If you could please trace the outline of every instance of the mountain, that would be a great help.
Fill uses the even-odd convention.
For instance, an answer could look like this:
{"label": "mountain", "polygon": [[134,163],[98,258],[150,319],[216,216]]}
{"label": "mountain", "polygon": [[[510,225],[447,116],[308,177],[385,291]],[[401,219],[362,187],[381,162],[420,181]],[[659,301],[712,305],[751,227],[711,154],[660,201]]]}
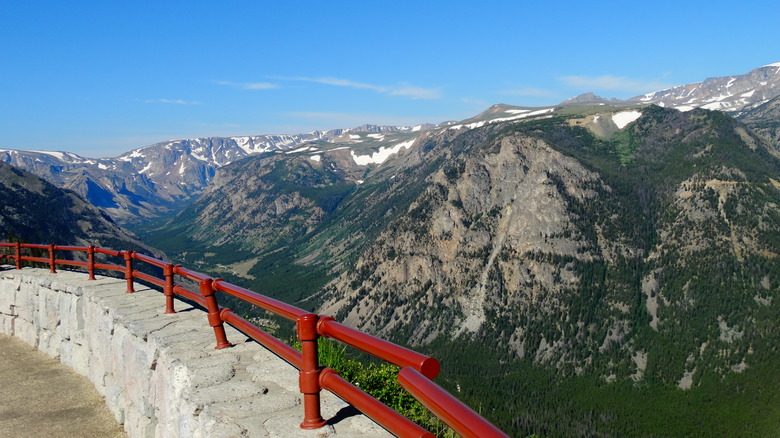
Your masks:
{"label": "mountain", "polygon": [[5,241],[22,241],[28,243],[54,243],[62,245],[77,245],[82,246],[93,245],[117,249],[132,249],[160,257],[162,253],[140,242],[136,236],[115,224],[107,215],[72,191],[59,188],[33,174],[0,162],[0,230],[0,234]]}
{"label": "mountain", "polygon": [[609,99],[598,96],[591,92],[588,92],[569,99],[561,103],[562,106],[573,105],[594,105],[612,104],[625,105],[625,102],[618,99],[613,98]]}
{"label": "mountain", "polygon": [[700,108],[730,112],[737,112],[758,106],[780,95],[780,62],[753,69],[748,74],[707,79],[703,82],[679,86],[639,96],[629,99],[626,103],[645,104],[656,104],[660,106],[675,108],[683,111],[694,108]]}
{"label": "mountain", "polygon": [[0,150],[0,160],[36,174],[60,187],[73,190],[107,212],[112,218],[121,223],[138,223],[175,211],[190,200],[198,196],[211,180],[217,168],[251,155],[275,151],[280,152],[289,150],[309,142],[321,140],[348,143],[355,132],[391,134],[429,129],[432,125],[421,125],[406,127],[364,125],[353,129],[340,129],[293,135],[269,135],[238,137],[219,137],[173,140],[133,150],[115,158],[92,159],[65,152]]}
{"label": "mountain", "polygon": [[[441,133],[452,135],[479,127],[499,124],[507,121],[550,116],[554,108],[524,108],[505,105],[495,105],[482,113],[459,123],[449,122],[437,127],[388,133],[371,133],[364,131],[350,131],[347,138],[313,142],[304,147],[282,153],[264,153],[220,168],[211,184],[197,200],[187,207],[171,222],[163,222],[158,233],[151,232],[146,238],[179,253],[188,263],[208,266],[217,260],[238,260],[237,272],[257,270],[249,262],[272,254],[278,264],[287,254],[279,248],[288,248],[290,242],[305,239],[325,221],[338,227],[341,235],[348,236],[348,242],[340,242],[330,251],[307,255],[306,274],[293,269],[290,274],[325,279],[316,267],[330,266],[352,254],[363,236],[384,226],[382,218],[399,212],[384,199],[384,194],[374,192],[383,188],[370,181],[398,182],[406,163],[425,164],[415,151]],[[263,289],[267,289],[269,280],[283,285],[283,276],[264,280]],[[245,272],[245,278],[253,277],[251,273]],[[323,235],[322,239],[331,240],[330,236]]]}
{"label": "mountain", "polygon": [[764,104],[780,95],[780,62],[760,67],[742,75],[709,78],[702,82],[683,85],[638,96],[625,100],[603,98],[592,93],[586,93],[564,101],[561,106],[592,105],[616,105],[620,106],[653,104],[664,107],[687,111],[697,107],[712,110],[718,110],[739,115]]}
{"label": "mountain", "polygon": [[780,95],[754,108],[745,111],[740,114],[738,118],[753,129],[757,133],[763,137],[768,143],[774,146],[774,149],[780,153]]}
{"label": "mountain", "polygon": [[[202,196],[158,232],[145,236],[181,262],[201,261],[203,270],[338,318],[350,325],[436,352],[448,360],[452,388],[464,388],[473,403],[490,404],[496,423],[518,433],[649,435],[679,434],[702,421],[715,421],[721,411],[743,412],[746,408],[769,415],[769,428],[780,426],[780,419],[729,391],[748,390],[751,398],[780,384],[770,364],[778,364],[776,320],[780,317],[780,160],[765,139],[727,114],[699,109],[682,112],[655,106],[597,106],[532,109],[498,105],[474,118],[355,150],[323,141],[286,154],[263,154],[223,167]],[[687,392],[694,398],[710,397],[712,409],[694,416],[669,420],[670,411],[685,410]],[[556,391],[599,391],[600,398],[573,407],[550,397]],[[616,402],[627,393],[639,398],[672,397],[652,415],[636,404]],[[482,370],[492,361],[503,364],[490,377],[492,394],[476,389],[485,385]],[[629,433],[636,415],[656,419],[642,431]],[[481,363],[455,352],[480,350]],[[750,380],[750,388],[723,382]],[[729,427],[745,427],[743,420],[734,420]],[[544,380],[550,384],[522,390]]]}

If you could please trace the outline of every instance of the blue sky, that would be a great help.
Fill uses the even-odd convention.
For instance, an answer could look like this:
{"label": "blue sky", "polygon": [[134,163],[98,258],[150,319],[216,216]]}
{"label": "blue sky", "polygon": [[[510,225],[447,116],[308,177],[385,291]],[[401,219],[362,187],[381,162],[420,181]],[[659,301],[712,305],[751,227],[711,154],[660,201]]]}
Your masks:
{"label": "blue sky", "polygon": [[780,61],[780,6],[774,1],[537,2],[394,2],[346,1],[267,2],[234,0],[173,2],[169,1],[45,2],[0,0],[0,148],[71,151],[89,157],[115,156],[131,149],[174,138],[291,133],[357,126],[364,123],[408,125],[468,118],[497,103],[531,106],[552,105],[589,90],[605,97],[625,98],[710,77],[745,73],[757,67]]}

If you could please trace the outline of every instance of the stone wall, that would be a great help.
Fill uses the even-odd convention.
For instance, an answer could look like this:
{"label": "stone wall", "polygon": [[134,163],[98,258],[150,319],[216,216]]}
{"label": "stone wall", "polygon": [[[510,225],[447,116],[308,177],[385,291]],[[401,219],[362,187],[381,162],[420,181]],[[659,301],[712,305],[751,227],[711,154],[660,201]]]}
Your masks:
{"label": "stone wall", "polygon": [[161,293],[136,284],[136,294],[126,294],[125,280],[103,277],[90,282],[84,273],[62,271],[54,275],[43,269],[26,268],[20,271],[9,269],[0,271],[0,332],[15,336],[87,377],[104,398],[109,409],[131,437],[321,437],[334,435],[340,437],[389,436],[386,431],[328,392],[323,392],[322,414],[330,423],[322,429],[305,431],[299,428],[303,413],[296,369],[239,332],[226,325],[228,339],[237,345],[216,351],[214,334],[203,311],[177,300],[175,314],[164,314],[164,298]]}

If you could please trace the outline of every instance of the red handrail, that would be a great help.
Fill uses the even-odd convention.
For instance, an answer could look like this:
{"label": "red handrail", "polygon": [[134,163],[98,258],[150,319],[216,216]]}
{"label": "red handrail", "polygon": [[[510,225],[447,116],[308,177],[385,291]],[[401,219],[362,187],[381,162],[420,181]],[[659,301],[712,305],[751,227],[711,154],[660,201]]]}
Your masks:
{"label": "red handrail", "polygon": [[163,268],[167,263],[163,261],[140,253],[135,252],[131,255],[134,259],[139,260],[151,265]]}
{"label": "red handrail", "polygon": [[438,360],[405,348],[384,340],[340,324],[330,317],[321,316],[318,325],[318,331],[321,336],[333,338],[400,367],[410,366],[419,371],[428,378],[432,379],[439,375],[440,367]]}
{"label": "red handrail", "polygon": [[302,369],[302,357],[301,353],[293,348],[235,314],[231,309],[223,309],[220,313],[221,318],[226,322],[264,346],[298,369]]}
{"label": "red handrail", "polygon": [[121,256],[122,252],[123,251],[118,251],[107,249],[96,247],[95,250],[96,253],[100,253],[108,255],[117,256]]}
{"label": "red handrail", "polygon": [[141,272],[135,269],[132,274],[133,278],[137,278],[143,280],[161,287],[165,287],[165,280],[161,279],[145,273]]}
{"label": "red handrail", "polygon": [[[178,295],[207,309],[209,325],[214,329],[218,349],[232,345],[226,338],[223,323],[226,322],[267,348],[300,370],[300,389],[304,396],[304,418],[301,428],[318,428],[327,423],[320,416],[319,395],[321,389],[327,389],[359,409],[393,434],[404,437],[432,437],[433,435],[343,379],[333,369],[320,367],[317,357],[317,342],[320,337],[332,338],[400,367],[398,379],[401,386],[456,432],[467,437],[506,437],[504,433],[430,380],[436,377],[441,369],[436,359],[340,324],[328,316],[314,314],[288,304],[198,272],[132,251],[119,251],[91,246],[87,247],[15,243],[0,243],[0,247],[13,248],[15,254],[1,255],[0,258],[15,259],[16,269],[21,269],[21,261],[48,263],[53,274],[57,264],[86,267],[92,281],[96,269],[124,272],[128,293],[133,292],[133,280],[138,279],[162,287],[166,300],[166,313],[175,313],[173,296]],[[301,353],[237,315],[229,309],[219,307],[215,292],[225,293],[297,323],[298,337],[302,345]],[[162,269],[164,279],[133,269],[133,259]],[[56,251],[84,252],[88,261],[56,259]],[[124,266],[95,262],[94,253],[123,258]],[[200,293],[193,292],[175,283],[175,275],[197,282]],[[49,258],[26,256],[21,253],[24,248],[40,249],[49,251]]]}
{"label": "red handrail", "polygon": [[397,436],[410,437],[433,438],[433,434],[407,419],[342,378],[332,368],[324,368],[321,373],[320,381],[323,388],[337,394],[350,404],[360,407],[361,412],[383,425],[392,433]]}
{"label": "red handrail", "polygon": [[401,386],[449,426],[457,433],[464,437],[484,438],[491,437],[509,437],[504,433],[440,387],[412,368],[403,368],[398,375],[398,380]]}
{"label": "red handrail", "polygon": [[64,246],[56,245],[54,246],[55,250],[72,251],[86,252],[88,248],[87,247],[73,246]]}
{"label": "red handrail", "polygon": [[218,280],[213,283],[214,289],[228,294],[290,320],[295,321],[300,317],[309,313],[303,310],[288,304],[229,283],[222,280]]}

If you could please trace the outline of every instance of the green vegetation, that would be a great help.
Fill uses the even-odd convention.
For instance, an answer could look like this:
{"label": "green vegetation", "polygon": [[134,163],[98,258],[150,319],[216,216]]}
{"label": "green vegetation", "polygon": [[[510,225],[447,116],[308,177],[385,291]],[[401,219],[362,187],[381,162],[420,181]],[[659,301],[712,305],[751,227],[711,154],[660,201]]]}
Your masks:
{"label": "green vegetation", "polygon": [[[397,377],[399,370],[397,366],[387,363],[367,360],[363,355],[354,355],[350,357],[346,346],[339,342],[326,339],[320,339],[318,346],[319,361],[322,366],[329,367],[337,371],[340,376],[402,415],[434,433],[440,437],[453,437],[457,436],[442,422],[404,390],[398,382]],[[300,350],[300,342],[296,341],[293,345]],[[363,361],[357,358],[362,356]]]}
{"label": "green vegetation", "polygon": [[440,342],[430,346],[428,353],[440,358],[443,368],[439,383],[512,436],[536,435],[553,437],[574,436],[606,436],[625,437],[638,436],[732,436],[757,437],[776,436],[780,428],[780,373],[775,372],[780,364],[777,354],[740,374],[730,374],[724,378],[711,374],[705,375],[693,389],[684,391],[674,386],[624,380],[608,383],[601,377],[591,373],[566,377],[553,368],[541,367],[526,361],[502,362],[495,350],[478,343],[463,344]]}

